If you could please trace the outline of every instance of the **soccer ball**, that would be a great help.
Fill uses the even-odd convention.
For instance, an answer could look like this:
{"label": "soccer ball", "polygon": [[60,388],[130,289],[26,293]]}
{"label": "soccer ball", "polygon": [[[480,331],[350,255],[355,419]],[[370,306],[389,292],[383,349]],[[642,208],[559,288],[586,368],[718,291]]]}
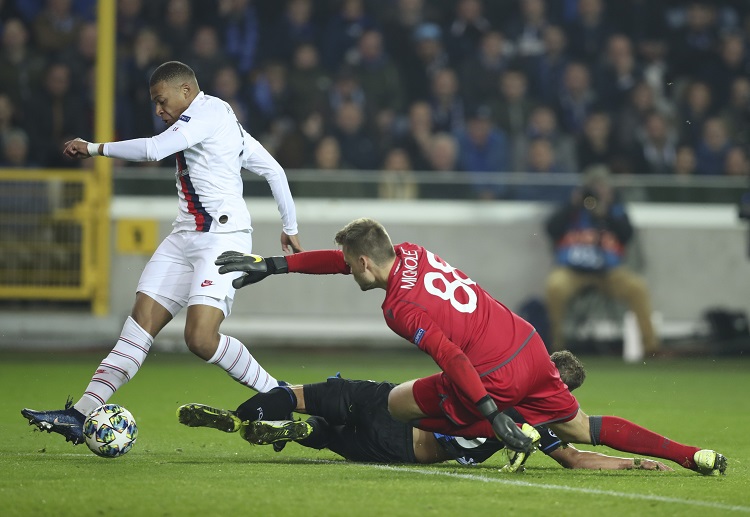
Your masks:
{"label": "soccer ball", "polygon": [[124,455],[132,448],[136,441],[138,432],[135,420],[128,410],[116,404],[106,404],[93,410],[84,421],[83,430],[86,443],[90,450],[99,456],[112,458]]}

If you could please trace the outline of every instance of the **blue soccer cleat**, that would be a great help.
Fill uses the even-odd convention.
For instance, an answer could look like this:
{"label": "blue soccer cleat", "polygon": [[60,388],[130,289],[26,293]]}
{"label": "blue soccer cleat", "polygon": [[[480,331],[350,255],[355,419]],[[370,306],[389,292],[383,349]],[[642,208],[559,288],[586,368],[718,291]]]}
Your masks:
{"label": "blue soccer cleat", "polygon": [[61,434],[69,441],[76,445],[84,442],[83,427],[85,416],[73,407],[72,400],[68,399],[63,410],[41,411],[37,411],[25,408],[21,410],[21,415],[29,421],[29,425],[35,425],[39,430]]}

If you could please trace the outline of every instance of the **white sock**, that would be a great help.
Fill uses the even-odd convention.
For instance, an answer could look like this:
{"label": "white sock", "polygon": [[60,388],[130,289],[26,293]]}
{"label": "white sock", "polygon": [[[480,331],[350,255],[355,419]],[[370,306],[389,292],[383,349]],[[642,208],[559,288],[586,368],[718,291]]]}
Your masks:
{"label": "white sock", "polygon": [[243,385],[253,388],[262,393],[266,392],[278,385],[278,381],[267,372],[253,357],[247,349],[240,341],[233,337],[220,334],[219,346],[213,357],[207,363],[216,364],[223,368],[230,376]]}
{"label": "white sock", "polygon": [[87,416],[94,408],[104,404],[117,390],[131,379],[139,370],[148,353],[154,339],[129,316],[124,324],[121,335],[114,348],[100,364],[81,398],[73,407]]}

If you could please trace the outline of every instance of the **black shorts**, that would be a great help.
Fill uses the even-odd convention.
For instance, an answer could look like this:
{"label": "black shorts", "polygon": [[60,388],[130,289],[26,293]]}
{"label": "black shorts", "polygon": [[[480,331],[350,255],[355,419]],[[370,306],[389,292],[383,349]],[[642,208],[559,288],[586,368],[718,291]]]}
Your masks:
{"label": "black shorts", "polygon": [[391,383],[330,378],[324,383],[304,384],[305,404],[307,414],[323,418],[331,426],[333,433],[327,447],[348,460],[366,462],[393,463],[415,463],[412,426],[393,419],[388,410],[388,395],[395,385]]}

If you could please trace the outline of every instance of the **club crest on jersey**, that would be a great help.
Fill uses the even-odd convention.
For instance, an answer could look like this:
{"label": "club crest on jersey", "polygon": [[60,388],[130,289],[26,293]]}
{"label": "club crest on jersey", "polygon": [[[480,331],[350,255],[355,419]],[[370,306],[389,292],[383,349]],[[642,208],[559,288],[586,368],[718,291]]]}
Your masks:
{"label": "club crest on jersey", "polygon": [[415,345],[419,345],[421,341],[425,334],[425,330],[423,328],[419,328],[416,332],[413,338],[413,341]]}
{"label": "club crest on jersey", "polygon": [[179,118],[179,120],[186,122],[189,122],[191,118],[190,116],[187,116],[183,114]]}

